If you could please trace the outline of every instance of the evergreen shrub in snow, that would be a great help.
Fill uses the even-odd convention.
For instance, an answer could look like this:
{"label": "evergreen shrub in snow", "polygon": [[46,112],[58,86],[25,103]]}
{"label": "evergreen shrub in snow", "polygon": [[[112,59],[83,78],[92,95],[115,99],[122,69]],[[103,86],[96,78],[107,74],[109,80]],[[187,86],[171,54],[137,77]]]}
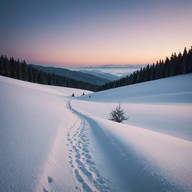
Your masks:
{"label": "evergreen shrub in snow", "polygon": [[110,114],[110,120],[115,121],[119,123],[123,122],[124,120],[128,120],[128,116],[127,118],[124,114],[125,114],[125,111],[122,109],[120,104],[116,107],[117,108],[113,110]]}

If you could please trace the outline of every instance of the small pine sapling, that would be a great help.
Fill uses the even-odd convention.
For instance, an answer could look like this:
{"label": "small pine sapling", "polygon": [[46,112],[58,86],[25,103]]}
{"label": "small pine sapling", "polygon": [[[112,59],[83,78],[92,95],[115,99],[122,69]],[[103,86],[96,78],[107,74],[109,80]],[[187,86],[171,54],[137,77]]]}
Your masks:
{"label": "small pine sapling", "polygon": [[124,115],[125,113],[126,112],[122,109],[120,104],[116,107],[117,108],[113,110],[110,114],[110,119],[109,120],[115,121],[119,123],[121,123],[126,120],[129,120],[127,119],[129,118]]}

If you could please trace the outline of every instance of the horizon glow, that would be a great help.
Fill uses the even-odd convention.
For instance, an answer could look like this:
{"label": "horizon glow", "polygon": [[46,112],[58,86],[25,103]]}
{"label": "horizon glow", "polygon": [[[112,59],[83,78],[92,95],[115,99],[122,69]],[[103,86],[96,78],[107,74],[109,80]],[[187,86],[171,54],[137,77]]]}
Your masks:
{"label": "horizon glow", "polygon": [[90,1],[86,0],[78,1],[74,0],[70,1],[59,1],[55,3],[50,0],[44,1],[27,1],[22,0],[16,1],[4,1],[0,7],[0,19],[2,26],[0,37],[0,47],[1,53],[13,58],[24,60],[28,63],[58,66],[73,66],[100,65],[113,64],[117,65],[134,64],[150,64],[166,57],[170,57],[173,52],[183,52],[184,47],[190,48],[192,44],[192,25],[189,24],[192,17],[192,1],[188,0],[178,1],[180,0],[166,0],[162,1],[138,0],[123,0],[117,1],[113,0],[99,1]]}

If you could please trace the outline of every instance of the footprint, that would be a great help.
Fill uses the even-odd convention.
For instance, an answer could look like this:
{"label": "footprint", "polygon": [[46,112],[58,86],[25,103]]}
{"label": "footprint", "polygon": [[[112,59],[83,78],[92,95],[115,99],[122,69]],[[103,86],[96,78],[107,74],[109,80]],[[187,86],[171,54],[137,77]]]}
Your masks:
{"label": "footprint", "polygon": [[96,164],[92,161],[88,159],[87,158],[86,163],[91,166],[95,165]]}
{"label": "footprint", "polygon": [[84,180],[79,173],[77,169],[74,170],[76,171],[74,171],[76,179],[81,183],[84,191],[87,192],[93,192],[93,191],[89,186]]}
{"label": "footprint", "polygon": [[45,188],[43,188],[43,192],[47,192],[49,191]]}
{"label": "footprint", "polygon": [[93,158],[90,156],[92,155],[90,155],[86,153],[85,156],[88,160]]}
{"label": "footprint", "polygon": [[48,177],[48,183],[52,183],[53,182],[53,178],[49,176]]}

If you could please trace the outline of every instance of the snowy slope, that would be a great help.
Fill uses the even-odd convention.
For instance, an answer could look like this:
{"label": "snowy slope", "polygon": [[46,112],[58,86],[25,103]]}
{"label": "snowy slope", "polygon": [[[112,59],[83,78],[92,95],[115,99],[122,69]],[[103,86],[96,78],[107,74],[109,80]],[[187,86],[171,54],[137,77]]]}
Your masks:
{"label": "snowy slope", "polygon": [[116,107],[119,102],[126,112],[126,115],[129,116],[129,121],[124,122],[127,124],[141,127],[152,130],[186,139],[192,141],[192,96],[192,75],[191,74],[187,75],[183,75],[139,84],[127,86],[109,90],[91,94],[78,98],[82,101],[77,101],[80,109],[86,113],[106,119],[108,119],[110,111]]}
{"label": "snowy slope", "polygon": [[71,89],[67,88],[62,91],[57,91],[62,88],[54,88],[41,85],[24,82],[7,78],[0,76],[0,88],[1,92],[0,101],[0,170],[0,191],[43,191],[43,188],[49,189],[47,180],[48,176],[53,177],[56,181],[61,183],[64,182],[65,184],[57,186],[58,190],[66,190],[71,191],[75,190],[76,183],[71,172],[68,163],[66,144],[67,140],[66,135],[71,126],[72,121],[76,121],[76,117],[66,108],[66,103],[68,99],[65,95],[71,95],[73,92],[77,95],[81,95],[84,90]]}
{"label": "snowy slope", "polygon": [[[192,161],[192,103],[192,88],[191,84],[192,80],[192,74],[186,75],[133,85],[91,94],[81,97],[77,100],[72,102],[75,109],[79,111],[90,118],[95,120],[99,126],[101,131],[113,139],[116,138],[120,141],[121,145],[129,147],[133,149],[140,156],[139,161],[144,163],[143,167],[149,171],[146,175],[153,174],[157,174],[162,180],[160,192],[167,182],[175,187],[174,191],[190,191],[192,188],[191,179],[192,181],[192,166],[190,165]],[[119,101],[130,120],[124,122],[124,125],[108,121],[109,114],[117,105]],[[126,179],[125,183],[128,183],[122,191],[126,191],[127,185],[132,186],[131,190],[135,191],[133,182],[129,183]],[[126,166],[126,160],[120,163],[119,168],[122,164],[122,171]],[[130,152],[122,151],[123,155],[127,158]],[[125,171],[126,177],[131,177],[132,175]],[[140,182],[139,179],[136,183],[142,182],[143,178],[142,177]],[[167,190],[174,190],[166,186]],[[115,153],[121,153],[119,149]],[[154,186],[152,186],[152,191],[154,191]],[[129,170],[132,166],[128,167]],[[134,168],[134,163],[132,165]],[[137,191],[142,191],[141,189]],[[150,191],[150,189],[145,190]]]}
{"label": "snowy slope", "polygon": [[[0,191],[35,191],[45,192],[50,191],[120,191],[124,192],[135,191],[192,191],[192,169],[191,165],[192,159],[192,88],[191,83],[192,75],[184,75],[110,90],[96,93],[76,89],[48,86],[24,82],[0,76],[0,88],[1,92],[0,103]],[[108,120],[110,111],[115,108],[120,101],[130,119],[123,124],[116,123]],[[77,98],[71,98],[72,93],[81,97]],[[81,96],[84,91],[87,95]]]}
{"label": "snowy slope", "polygon": [[[137,103],[135,102],[142,103],[191,103],[192,101],[192,74],[187,74],[189,75],[182,75],[163,79],[146,82],[133,85],[126,86],[109,90],[99,92],[89,96],[91,96],[92,97],[88,99],[93,101],[110,102],[126,102]],[[88,96],[81,98],[87,100]]]}

